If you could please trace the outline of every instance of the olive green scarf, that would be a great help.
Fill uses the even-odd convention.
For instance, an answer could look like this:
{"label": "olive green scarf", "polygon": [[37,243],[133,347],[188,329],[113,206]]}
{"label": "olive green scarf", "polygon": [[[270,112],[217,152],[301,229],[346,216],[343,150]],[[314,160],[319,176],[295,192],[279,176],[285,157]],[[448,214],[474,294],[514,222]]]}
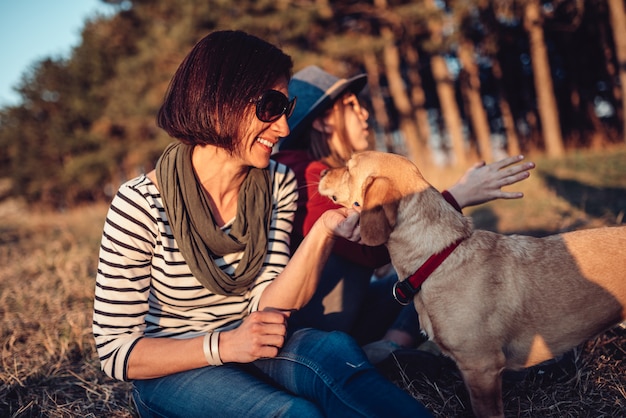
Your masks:
{"label": "olive green scarf", "polygon": [[[268,246],[268,234],[272,205],[272,195],[270,178],[268,170],[264,169],[251,168],[238,194],[237,214],[229,235],[215,224],[208,197],[197,178],[192,165],[192,146],[177,142],[166,147],[156,166],[156,174],[162,199],[172,232],[182,254],[195,278],[213,293],[224,295],[239,295],[246,291],[256,278],[263,264]],[[232,276],[221,270],[214,262],[214,258],[241,251],[245,252]]]}

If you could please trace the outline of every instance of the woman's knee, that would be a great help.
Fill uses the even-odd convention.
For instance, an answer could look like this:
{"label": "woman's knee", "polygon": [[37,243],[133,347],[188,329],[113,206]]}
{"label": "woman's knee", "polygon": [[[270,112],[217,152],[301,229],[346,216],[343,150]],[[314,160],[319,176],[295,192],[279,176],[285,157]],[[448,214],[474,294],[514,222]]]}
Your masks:
{"label": "woman's knee", "polygon": [[142,399],[139,392],[135,387],[132,394],[132,400],[134,408],[139,418],[156,418],[163,417],[165,416],[155,411],[146,404]]}
{"label": "woman's knee", "polygon": [[345,333],[336,331],[326,332],[310,329],[296,332],[292,337],[288,348],[279,355],[301,363],[314,372],[332,379],[343,380],[351,375],[373,368],[361,348],[353,338]]}
{"label": "woman's knee", "polygon": [[341,358],[348,354],[349,357],[362,355],[362,351],[360,347],[353,337],[341,331],[322,331],[310,328],[296,330],[289,338],[287,351],[293,350],[298,353],[315,353],[315,357],[323,357],[323,353],[328,353],[334,357],[341,354]]}
{"label": "woman's knee", "polygon": [[305,399],[297,397],[292,397],[292,399],[288,401],[281,407],[277,410],[274,416],[282,418],[311,418],[324,417],[324,416],[316,405]]}
{"label": "woman's knee", "polygon": [[355,359],[361,358],[365,359],[362,350],[354,338],[345,333],[336,331],[326,332],[321,338],[322,340],[318,345],[317,349],[336,356],[345,357]]}

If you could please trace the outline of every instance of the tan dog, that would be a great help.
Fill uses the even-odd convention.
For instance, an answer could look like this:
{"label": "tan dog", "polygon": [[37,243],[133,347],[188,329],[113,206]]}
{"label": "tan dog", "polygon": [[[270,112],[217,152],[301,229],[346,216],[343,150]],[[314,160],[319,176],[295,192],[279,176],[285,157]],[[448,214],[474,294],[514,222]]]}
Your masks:
{"label": "tan dog", "polygon": [[[386,244],[393,264],[401,280],[410,276],[432,255],[447,249],[451,252],[425,281],[414,297],[422,329],[457,363],[469,392],[474,413],[480,417],[503,417],[501,377],[503,369],[518,369],[536,364],[559,355],[626,319],[626,227],[603,228],[577,231],[541,238],[516,235],[509,236],[473,229],[472,220],[462,215],[446,202],[439,192],[426,182],[415,165],[401,156],[372,151],[355,154],[345,168],[328,170],[319,184],[320,193],[347,207],[356,203],[362,208],[360,224],[363,243],[370,245]],[[449,246],[460,240],[457,248]]]}

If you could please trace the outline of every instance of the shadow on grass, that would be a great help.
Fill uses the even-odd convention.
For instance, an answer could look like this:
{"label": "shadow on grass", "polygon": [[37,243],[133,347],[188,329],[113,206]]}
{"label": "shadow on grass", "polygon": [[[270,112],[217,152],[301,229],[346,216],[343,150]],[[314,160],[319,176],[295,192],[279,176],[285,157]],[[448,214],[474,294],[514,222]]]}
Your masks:
{"label": "shadow on grass", "polygon": [[[486,230],[501,233],[499,230],[499,218],[493,210],[487,207],[483,207],[475,210],[471,214],[475,229]],[[543,237],[561,232],[563,232],[555,229],[554,230],[544,229],[523,229],[525,230],[509,231],[504,234],[507,235],[518,234],[536,237]]]}
{"label": "shadow on grass", "polygon": [[[612,226],[626,223],[626,178],[624,187],[596,187],[571,179],[562,179],[548,173],[542,173],[545,184],[555,195],[567,201],[569,205],[584,212],[588,217],[602,220],[604,225]],[[499,217],[490,207],[480,207],[471,213],[475,229],[480,229],[498,232]],[[507,232],[506,235],[519,234],[537,237],[543,237],[565,231],[558,228],[553,229],[527,229]],[[568,230],[584,228],[587,222],[580,220],[568,226]]]}
{"label": "shadow on grass", "polygon": [[543,173],[543,175],[546,185],[556,193],[560,197],[566,200],[573,206],[596,218],[603,218],[615,224],[620,224],[625,220],[626,206],[626,186],[622,188],[600,187],[591,186],[580,182],[576,180],[566,179],[562,179],[547,173]]}

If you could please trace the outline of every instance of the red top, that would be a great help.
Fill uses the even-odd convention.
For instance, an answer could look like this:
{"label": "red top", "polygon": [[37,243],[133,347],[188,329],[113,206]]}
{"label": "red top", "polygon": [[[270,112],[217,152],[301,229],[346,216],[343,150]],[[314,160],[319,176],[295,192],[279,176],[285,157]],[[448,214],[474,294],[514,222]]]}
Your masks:
{"label": "red top", "polygon": [[[328,198],[319,194],[318,187],[322,171],[331,168],[324,163],[311,159],[306,150],[289,150],[276,153],[272,156],[274,160],[284,164],[293,170],[298,183],[299,197],[297,211],[295,215],[292,236],[292,251],[296,249],[304,237],[311,229],[316,220],[327,210],[341,207]],[[360,244],[338,237],[333,247],[333,253],[358,264],[374,269],[389,263],[390,259],[387,249],[384,245],[373,247]],[[443,197],[455,208],[460,211],[460,207],[449,192],[443,191]]]}

